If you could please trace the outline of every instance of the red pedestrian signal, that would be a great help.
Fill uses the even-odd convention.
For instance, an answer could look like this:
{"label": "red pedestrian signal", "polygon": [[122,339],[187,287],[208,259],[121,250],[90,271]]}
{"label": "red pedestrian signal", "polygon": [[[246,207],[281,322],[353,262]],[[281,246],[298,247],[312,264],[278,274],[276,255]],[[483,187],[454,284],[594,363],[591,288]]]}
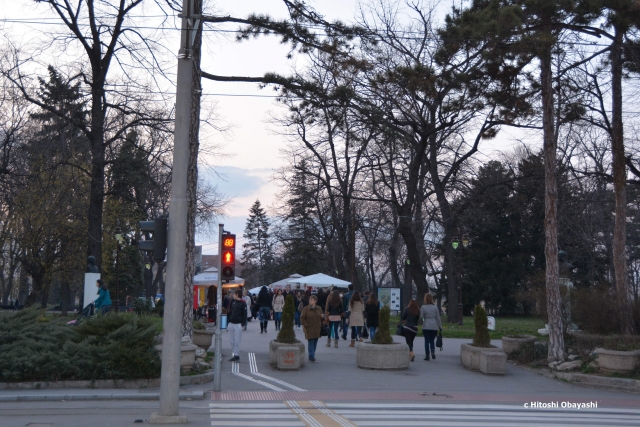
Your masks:
{"label": "red pedestrian signal", "polygon": [[235,279],[235,256],[236,236],[231,234],[225,234],[222,236],[221,261],[221,279],[229,281]]}

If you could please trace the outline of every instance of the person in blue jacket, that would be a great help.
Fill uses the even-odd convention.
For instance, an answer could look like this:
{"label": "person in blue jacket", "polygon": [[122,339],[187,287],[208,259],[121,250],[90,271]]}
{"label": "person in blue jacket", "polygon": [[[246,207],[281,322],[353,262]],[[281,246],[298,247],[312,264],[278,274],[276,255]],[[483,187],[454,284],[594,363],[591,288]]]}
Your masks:
{"label": "person in blue jacket", "polygon": [[101,314],[105,314],[109,312],[111,308],[112,304],[109,291],[107,286],[102,279],[98,279],[96,283],[96,287],[98,287],[98,298],[94,302],[96,312],[100,312]]}

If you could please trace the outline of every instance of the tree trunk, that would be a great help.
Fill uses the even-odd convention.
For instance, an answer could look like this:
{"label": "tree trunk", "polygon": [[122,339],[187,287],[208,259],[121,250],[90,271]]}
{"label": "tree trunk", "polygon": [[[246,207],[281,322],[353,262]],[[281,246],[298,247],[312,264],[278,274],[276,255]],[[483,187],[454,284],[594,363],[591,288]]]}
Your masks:
{"label": "tree trunk", "polygon": [[61,297],[61,316],[67,317],[68,313],[69,298],[70,290],[69,283],[67,280],[63,280],[61,284],[61,291],[60,289]]}
{"label": "tree trunk", "polygon": [[[556,170],[556,142],[554,126],[554,110],[553,101],[551,44],[547,44],[541,50],[540,57],[543,118],[544,150],[545,186],[545,217],[544,228],[545,232],[546,286],[547,305],[549,333],[548,358],[549,362],[563,360],[565,356],[564,335],[561,306],[561,299],[558,282],[559,267],[558,260],[557,223],[557,193]],[[543,35],[552,39],[550,32]]]}
{"label": "tree trunk", "polygon": [[621,332],[625,334],[633,334],[634,330],[631,309],[626,253],[626,169],[622,114],[622,33],[616,27],[614,40],[611,49],[612,101],[612,133],[611,137],[613,164],[613,177],[615,204],[615,217],[613,243],[613,261],[618,311],[620,320]]}
{"label": "tree trunk", "polygon": [[[199,145],[200,103],[201,91],[201,72],[200,68],[201,56],[202,25],[200,25],[194,40],[193,50],[193,58],[194,64],[192,77],[193,81],[193,87],[191,103],[191,118],[189,138],[189,159],[187,181],[187,196],[188,202],[186,247],[183,301],[182,335],[192,338],[193,334],[193,278],[195,274],[195,223],[197,207],[198,153]],[[194,2],[196,15],[201,13],[202,0]]]}

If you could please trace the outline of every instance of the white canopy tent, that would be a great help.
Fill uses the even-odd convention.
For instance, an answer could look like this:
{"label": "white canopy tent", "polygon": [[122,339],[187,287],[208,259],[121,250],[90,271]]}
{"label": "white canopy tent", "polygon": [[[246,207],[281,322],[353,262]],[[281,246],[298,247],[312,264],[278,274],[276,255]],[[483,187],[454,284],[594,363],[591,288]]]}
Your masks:
{"label": "white canopy tent", "polygon": [[300,285],[306,287],[321,288],[333,286],[340,287],[346,287],[352,283],[320,273],[311,275],[289,280],[288,279],[288,283],[292,285]]}
{"label": "white canopy tent", "polygon": [[277,289],[281,288],[283,289],[286,285],[290,284],[289,281],[293,279],[302,278],[303,276],[299,274],[295,273],[286,278],[270,284],[270,285],[267,286],[273,289]]}

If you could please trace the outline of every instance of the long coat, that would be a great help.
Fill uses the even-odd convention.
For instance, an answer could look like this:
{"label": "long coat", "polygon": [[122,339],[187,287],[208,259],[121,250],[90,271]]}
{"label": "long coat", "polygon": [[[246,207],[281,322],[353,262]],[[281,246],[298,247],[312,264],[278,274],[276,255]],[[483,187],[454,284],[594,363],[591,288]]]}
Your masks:
{"label": "long coat", "polygon": [[355,327],[356,326],[364,326],[364,316],[363,312],[365,307],[361,301],[357,301],[350,304],[349,326]]}
{"label": "long coat", "polygon": [[310,306],[305,306],[300,317],[301,324],[303,325],[306,340],[320,338],[322,322],[322,309],[317,305],[313,308]]}

